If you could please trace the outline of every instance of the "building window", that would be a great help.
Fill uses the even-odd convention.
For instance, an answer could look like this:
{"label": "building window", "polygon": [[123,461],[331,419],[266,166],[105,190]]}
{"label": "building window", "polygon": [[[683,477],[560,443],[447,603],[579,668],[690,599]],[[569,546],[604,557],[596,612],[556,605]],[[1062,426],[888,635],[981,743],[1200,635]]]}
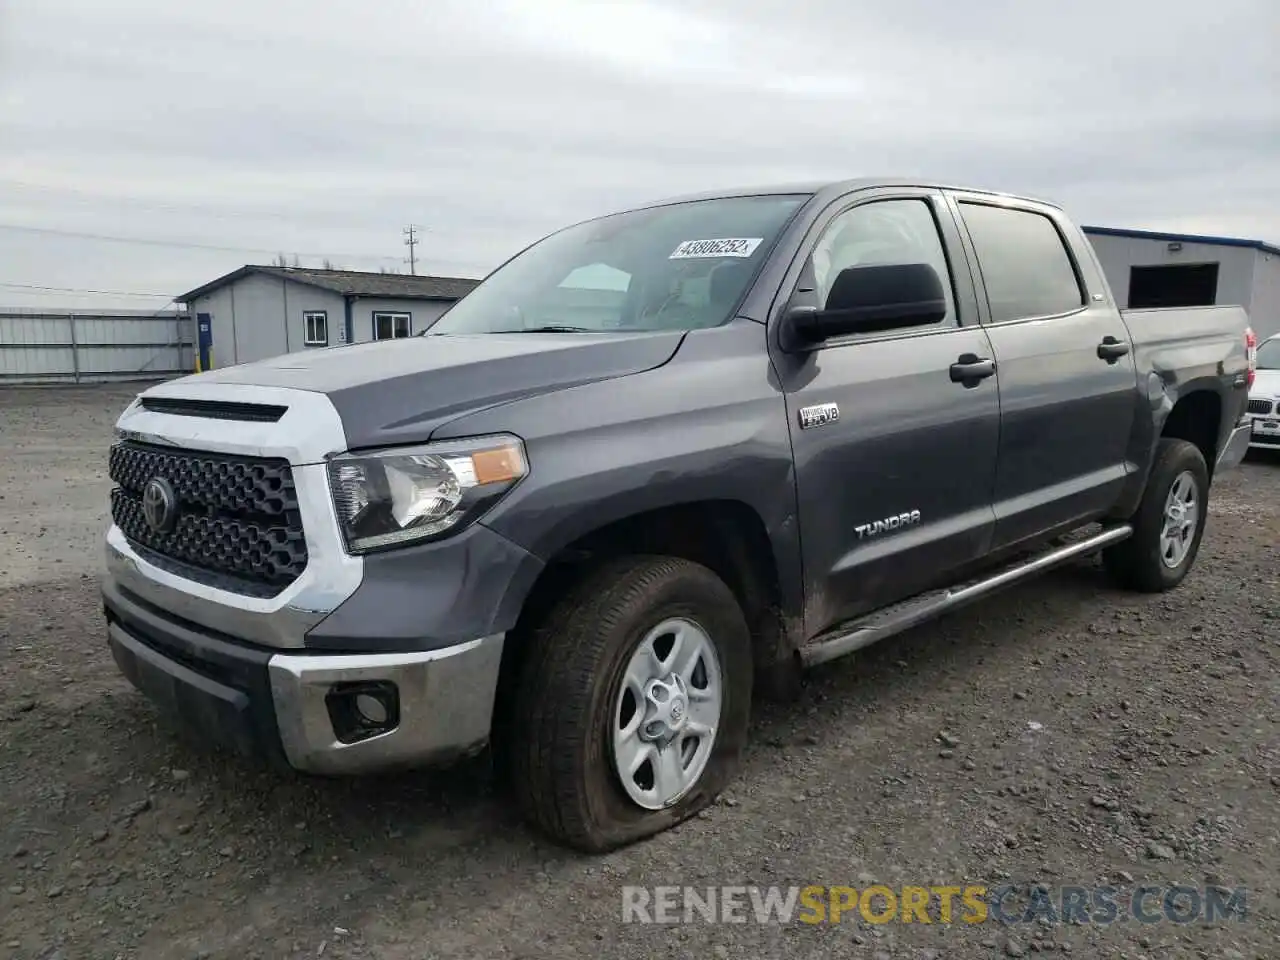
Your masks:
{"label": "building window", "polygon": [[374,312],[372,316],[373,320],[373,336],[375,340],[383,340],[397,338],[406,338],[411,336],[411,315],[407,313]]}
{"label": "building window", "polygon": [[326,311],[309,311],[304,313],[304,343],[308,346],[328,346],[327,317]]}

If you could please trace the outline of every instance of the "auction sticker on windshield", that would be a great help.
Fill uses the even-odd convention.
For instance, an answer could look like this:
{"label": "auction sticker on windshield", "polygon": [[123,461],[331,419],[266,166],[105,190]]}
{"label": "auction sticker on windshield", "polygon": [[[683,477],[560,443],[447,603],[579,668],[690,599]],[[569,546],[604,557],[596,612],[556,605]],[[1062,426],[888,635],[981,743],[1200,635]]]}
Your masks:
{"label": "auction sticker on windshield", "polygon": [[670,255],[669,259],[705,258],[718,257],[734,257],[749,258],[762,242],[763,238],[723,238],[721,239],[693,240],[681,242]]}

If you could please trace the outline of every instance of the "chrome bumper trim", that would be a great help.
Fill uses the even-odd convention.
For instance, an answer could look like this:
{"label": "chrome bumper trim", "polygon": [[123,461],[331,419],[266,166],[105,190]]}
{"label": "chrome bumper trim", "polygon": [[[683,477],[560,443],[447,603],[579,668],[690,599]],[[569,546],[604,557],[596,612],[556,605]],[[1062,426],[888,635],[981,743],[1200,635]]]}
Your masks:
{"label": "chrome bumper trim", "polygon": [[1219,454],[1215,471],[1229,470],[1237,466],[1243,459],[1250,445],[1252,436],[1252,419],[1247,417],[1236,425]]}
{"label": "chrome bumper trim", "polygon": [[123,588],[154,605],[195,624],[259,644],[279,648],[302,648],[306,633],[351,596],[363,581],[363,558],[347,555],[336,519],[325,465],[316,459],[345,446],[345,434],[338,413],[326,396],[306,391],[199,383],[198,377],[191,382],[179,380],[151,388],[145,394],[200,399],[229,399],[285,405],[289,411],[276,423],[225,421],[150,412],[135,401],[117,420],[119,432],[147,442],[183,448],[253,456],[288,458],[291,464],[308,552],[308,564],[300,577],[274,598],[258,598],[212,587],[172,574],[150,563],[133,550],[120,529],[112,523],[105,538],[106,570]]}
{"label": "chrome bumper trim", "polygon": [[[432,764],[477,751],[487,743],[505,634],[497,634],[438,650],[398,654],[308,656],[276,654],[268,664],[277,722],[286,757],[295,769],[320,774],[350,774]],[[392,682],[398,690],[400,721],[392,730],[349,745],[336,740],[325,699],[333,683],[376,680]]]}

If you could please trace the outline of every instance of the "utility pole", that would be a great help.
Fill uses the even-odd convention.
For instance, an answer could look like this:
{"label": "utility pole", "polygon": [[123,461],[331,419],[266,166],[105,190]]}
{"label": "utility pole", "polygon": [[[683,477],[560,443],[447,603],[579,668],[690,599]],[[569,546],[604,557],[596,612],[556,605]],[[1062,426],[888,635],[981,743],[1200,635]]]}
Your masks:
{"label": "utility pole", "polygon": [[404,244],[409,248],[409,256],[407,259],[410,269],[410,274],[416,274],[416,258],[415,247],[420,241],[418,240],[415,226],[412,224],[404,228],[403,232],[405,237]]}

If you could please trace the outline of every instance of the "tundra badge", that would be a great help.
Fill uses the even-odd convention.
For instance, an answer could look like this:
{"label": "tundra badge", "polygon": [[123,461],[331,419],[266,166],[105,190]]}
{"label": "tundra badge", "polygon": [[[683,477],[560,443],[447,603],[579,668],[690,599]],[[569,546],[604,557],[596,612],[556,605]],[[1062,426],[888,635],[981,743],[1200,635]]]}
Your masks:
{"label": "tundra badge", "polygon": [[840,415],[838,406],[835,402],[799,408],[799,426],[803,429],[830,424],[838,421]]}
{"label": "tundra badge", "polygon": [[855,529],[859,540],[880,535],[885,532],[898,530],[913,526],[919,523],[921,519],[921,512],[917,509],[870,523],[858,525]]}

